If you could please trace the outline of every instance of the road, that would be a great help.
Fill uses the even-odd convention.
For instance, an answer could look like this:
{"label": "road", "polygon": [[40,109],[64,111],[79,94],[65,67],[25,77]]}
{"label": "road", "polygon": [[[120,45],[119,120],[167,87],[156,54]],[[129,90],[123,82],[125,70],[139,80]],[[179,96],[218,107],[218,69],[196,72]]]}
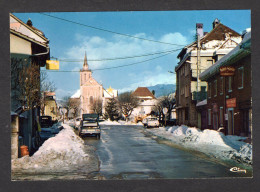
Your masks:
{"label": "road", "polygon": [[192,153],[175,148],[157,140],[153,139],[153,137],[146,134],[142,126],[126,126],[104,125],[100,128],[102,129],[101,139],[99,140],[95,138],[87,137],[84,138],[86,145],[93,145],[96,149],[96,153],[100,160],[100,170],[94,178],[105,179],[136,179],[173,178],[203,178],[226,177],[238,177],[249,176],[243,173],[234,173],[229,171],[230,167],[223,165],[201,157],[200,155],[196,155]]}

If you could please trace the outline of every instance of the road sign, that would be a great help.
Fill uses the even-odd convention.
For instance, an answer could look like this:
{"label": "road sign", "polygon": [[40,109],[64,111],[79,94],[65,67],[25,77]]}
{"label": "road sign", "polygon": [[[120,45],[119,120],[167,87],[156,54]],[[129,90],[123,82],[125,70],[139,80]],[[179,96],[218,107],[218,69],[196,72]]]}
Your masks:
{"label": "road sign", "polygon": [[168,111],[168,109],[167,108],[163,108],[163,114],[166,115]]}

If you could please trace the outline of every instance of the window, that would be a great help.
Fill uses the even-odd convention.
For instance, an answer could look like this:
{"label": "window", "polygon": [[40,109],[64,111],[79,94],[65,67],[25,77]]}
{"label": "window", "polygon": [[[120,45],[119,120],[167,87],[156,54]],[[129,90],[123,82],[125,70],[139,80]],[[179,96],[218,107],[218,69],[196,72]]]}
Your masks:
{"label": "window", "polygon": [[223,77],[220,77],[220,82],[219,91],[221,96],[223,93],[223,86],[224,80],[223,82]]}
{"label": "window", "polygon": [[86,80],[86,74],[84,74],[85,78],[85,82]]}
{"label": "window", "polygon": [[94,103],[93,96],[90,96],[90,104],[93,104]]}
{"label": "window", "polygon": [[208,125],[211,125],[211,109],[208,109]]}
{"label": "window", "polygon": [[217,80],[215,80],[214,83],[214,97],[218,96],[217,95]]}
{"label": "window", "polygon": [[228,79],[228,92],[232,92],[232,76],[229,76]]}
{"label": "window", "polygon": [[209,66],[213,65],[213,60],[207,60],[207,66]]}
{"label": "window", "polygon": [[189,70],[189,64],[187,62],[185,65],[185,75],[186,77],[189,73],[188,74]]}
{"label": "window", "polygon": [[187,84],[185,87],[185,97],[188,97],[189,95],[189,86]]}
{"label": "window", "polygon": [[188,108],[185,108],[185,120],[189,120],[189,112]]}
{"label": "window", "polygon": [[208,98],[211,98],[211,83],[209,83],[208,86]]}
{"label": "window", "polygon": [[220,125],[221,126],[223,126],[223,107],[220,107],[219,115]]}
{"label": "window", "polygon": [[240,67],[239,69],[238,67],[238,89],[242,89],[243,88],[244,76],[244,67]]}

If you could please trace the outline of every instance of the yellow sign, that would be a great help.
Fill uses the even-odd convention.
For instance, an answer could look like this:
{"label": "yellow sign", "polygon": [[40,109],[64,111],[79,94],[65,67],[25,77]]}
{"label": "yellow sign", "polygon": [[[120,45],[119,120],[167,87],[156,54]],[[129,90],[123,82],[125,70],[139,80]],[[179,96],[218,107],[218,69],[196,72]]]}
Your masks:
{"label": "yellow sign", "polygon": [[49,70],[59,70],[59,61],[55,60],[46,60],[46,69]]}

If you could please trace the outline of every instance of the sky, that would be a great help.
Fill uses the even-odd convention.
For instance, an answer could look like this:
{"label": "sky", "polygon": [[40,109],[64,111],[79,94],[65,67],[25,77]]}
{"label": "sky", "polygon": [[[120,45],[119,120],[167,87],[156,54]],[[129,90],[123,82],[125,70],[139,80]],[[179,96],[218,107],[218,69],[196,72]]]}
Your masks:
{"label": "sky", "polygon": [[[196,30],[196,23],[203,23],[204,32],[210,32],[212,29],[212,22],[217,18],[225,25],[241,34],[247,28],[251,28],[251,14],[250,10],[213,10],[195,11],[148,11],[106,12],[56,12],[34,13],[12,13],[26,23],[29,18],[32,20],[33,26],[41,30],[50,41],[50,56],[56,58],[60,61],[60,67],[59,71],[54,71],[48,70],[47,73],[50,81],[53,81],[56,87],[56,95],[59,100],[66,96],[71,96],[80,88],[79,81],[79,71],[83,66],[83,60],[86,51],[89,67],[93,71],[92,75],[106,89],[110,87],[117,89],[119,93],[134,90],[138,87],[145,87],[160,84],[175,84],[176,78],[175,73],[168,73],[173,70],[178,63],[177,55],[184,46],[193,42]],[[124,34],[140,38],[134,38],[119,34]],[[123,65],[129,65],[124,67],[114,68]],[[74,62],[66,62],[62,60],[69,60]],[[42,71],[46,70],[43,66]],[[96,30],[101,28],[105,30]],[[142,40],[147,39],[152,41]]]}

